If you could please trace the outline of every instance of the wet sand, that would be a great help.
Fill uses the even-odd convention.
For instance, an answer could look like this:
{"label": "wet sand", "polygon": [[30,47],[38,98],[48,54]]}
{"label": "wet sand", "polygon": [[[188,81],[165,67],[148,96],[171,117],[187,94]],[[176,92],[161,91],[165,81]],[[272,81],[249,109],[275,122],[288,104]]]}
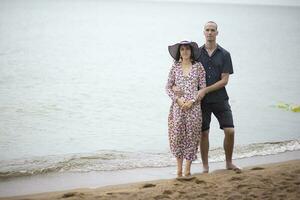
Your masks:
{"label": "wet sand", "polygon": [[57,192],[53,192],[5,198],[0,199],[20,199],[33,200],[42,199],[46,200],[55,199],[139,199],[300,199],[300,159],[289,161],[243,168],[242,173],[237,173],[233,171],[220,169],[208,174],[203,174],[197,173],[190,177],[185,179],[172,179],[151,181],[103,187],[92,189],[84,189],[86,188]]}

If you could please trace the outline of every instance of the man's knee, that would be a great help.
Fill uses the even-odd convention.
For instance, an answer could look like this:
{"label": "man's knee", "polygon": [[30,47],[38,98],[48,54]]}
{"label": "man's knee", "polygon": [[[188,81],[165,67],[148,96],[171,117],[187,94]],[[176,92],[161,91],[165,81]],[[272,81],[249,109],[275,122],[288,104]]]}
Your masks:
{"label": "man's knee", "polygon": [[226,136],[234,136],[235,133],[234,128],[224,128],[224,132]]}

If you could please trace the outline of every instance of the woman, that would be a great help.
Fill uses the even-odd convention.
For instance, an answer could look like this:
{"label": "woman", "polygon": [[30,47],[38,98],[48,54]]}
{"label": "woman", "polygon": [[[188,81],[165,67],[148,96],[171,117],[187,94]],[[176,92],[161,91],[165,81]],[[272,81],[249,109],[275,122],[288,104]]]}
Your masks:
{"label": "woman", "polygon": [[[190,170],[192,161],[198,157],[196,156],[201,132],[202,119],[200,99],[197,98],[199,89],[206,87],[205,71],[201,63],[194,61],[199,56],[199,52],[197,43],[188,41],[182,41],[169,47],[169,52],[174,59],[175,60],[170,71],[166,88],[168,94],[172,100],[168,120],[168,127],[170,147],[172,154],[177,158],[177,177],[182,177],[182,170],[183,160],[186,159],[186,165],[184,175],[186,176],[190,176]],[[172,89],[175,84],[184,93],[180,96],[177,96]]]}

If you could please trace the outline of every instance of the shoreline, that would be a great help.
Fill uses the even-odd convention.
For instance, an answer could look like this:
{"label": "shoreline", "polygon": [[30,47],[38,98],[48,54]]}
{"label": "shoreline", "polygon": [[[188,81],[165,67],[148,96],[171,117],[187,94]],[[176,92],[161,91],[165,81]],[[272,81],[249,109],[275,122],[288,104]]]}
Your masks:
{"label": "shoreline", "polygon": [[[97,190],[105,188],[112,189],[110,188],[121,187],[125,184],[125,188],[129,184],[141,184],[141,182],[150,181],[167,181],[173,180],[176,176],[176,166],[171,167],[157,168],[141,168],[128,170],[99,172],[77,173],[57,173],[33,176],[29,177],[20,177],[2,181],[0,183],[0,199],[7,199],[8,197],[12,197],[12,199],[25,198],[30,198],[37,195],[47,196],[49,194],[63,193],[61,191],[80,190]],[[259,156],[234,160],[234,163],[243,169],[251,166],[255,166],[269,164],[294,160],[295,161],[300,160],[300,151],[291,151],[273,155]],[[216,163],[210,163],[210,174],[213,174],[225,168],[225,162],[218,162]],[[198,176],[205,176],[200,174],[202,169],[201,164],[195,162],[192,166],[192,173]],[[228,173],[228,170],[223,170],[225,174]]]}

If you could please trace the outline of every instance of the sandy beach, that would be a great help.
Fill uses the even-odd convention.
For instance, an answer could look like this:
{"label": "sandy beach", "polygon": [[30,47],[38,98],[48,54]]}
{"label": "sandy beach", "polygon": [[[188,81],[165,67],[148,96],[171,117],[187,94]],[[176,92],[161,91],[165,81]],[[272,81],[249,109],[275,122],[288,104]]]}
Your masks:
{"label": "sandy beach", "polygon": [[248,167],[243,169],[242,173],[237,173],[232,171],[220,169],[208,174],[203,174],[197,173],[188,178],[150,181],[137,183],[103,187],[92,189],[84,189],[86,188],[58,192],[54,192],[5,198],[0,199],[20,199],[33,200],[42,199],[46,200],[55,199],[300,199],[300,159],[284,162],[262,165]]}

